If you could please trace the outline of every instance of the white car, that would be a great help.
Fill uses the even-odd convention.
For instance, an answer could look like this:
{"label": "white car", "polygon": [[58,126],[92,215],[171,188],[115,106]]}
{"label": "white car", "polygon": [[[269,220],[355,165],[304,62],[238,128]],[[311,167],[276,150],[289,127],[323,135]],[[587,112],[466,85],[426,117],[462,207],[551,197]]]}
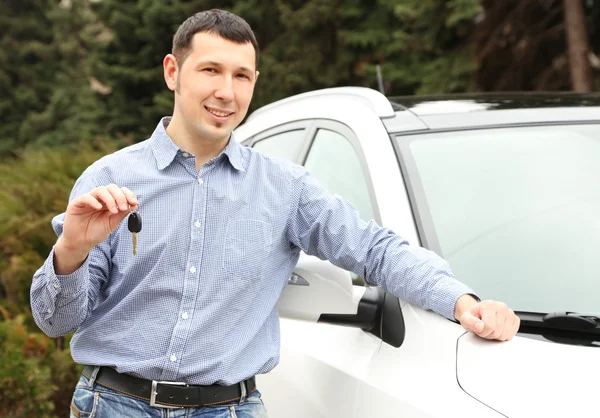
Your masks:
{"label": "white car", "polygon": [[430,248],[448,260],[457,278],[472,287],[482,299],[504,300],[523,320],[519,334],[509,343],[482,340],[442,316],[414,306],[376,288],[365,287],[362,278],[303,253],[280,301],[281,331],[281,363],[270,373],[257,377],[270,416],[279,418],[520,417],[600,417],[596,386],[600,372],[600,296],[600,96],[556,95],[455,96],[450,98],[388,98],[373,89],[344,87],[315,91],[284,99],[255,111],[235,133],[238,140],[265,153],[286,158],[305,166],[327,189],[345,197],[358,208],[362,216],[390,228],[413,244]]}

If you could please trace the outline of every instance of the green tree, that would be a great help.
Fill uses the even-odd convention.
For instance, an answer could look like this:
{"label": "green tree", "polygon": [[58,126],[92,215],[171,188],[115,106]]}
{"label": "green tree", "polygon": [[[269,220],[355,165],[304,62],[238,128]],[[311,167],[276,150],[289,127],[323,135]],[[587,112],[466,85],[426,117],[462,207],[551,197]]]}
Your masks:
{"label": "green tree", "polygon": [[[13,72],[21,77],[11,91],[16,98],[0,102],[0,108],[9,111],[6,139],[2,139],[0,150],[12,151],[27,143],[45,146],[94,140],[98,136],[131,136],[136,142],[148,136],[160,117],[172,113],[173,95],[163,84],[162,58],[171,51],[172,34],[186,17],[198,11],[217,7],[227,9],[244,17],[254,29],[262,49],[259,78],[252,109],[286,96],[314,89],[345,85],[377,86],[374,65],[382,65],[387,94],[403,94],[460,91],[472,88],[470,81],[475,68],[468,42],[479,8],[477,0],[378,0],[302,0],[261,2],[257,0],[246,0],[218,2],[213,0],[105,0],[101,2],[74,0],[55,3],[30,0],[30,25],[43,33],[31,33],[32,45],[37,46],[34,65],[39,65],[41,72],[21,59]],[[19,33],[4,38],[7,45],[16,39],[23,45],[28,38]],[[0,74],[0,85],[10,85],[11,75]],[[16,16],[18,3],[8,2],[12,14]],[[10,34],[18,30],[24,17],[19,17]],[[25,85],[31,86],[26,95],[20,91]],[[4,53],[0,62],[7,62],[10,54]],[[39,57],[43,51],[47,64]]]}
{"label": "green tree", "polygon": [[106,42],[107,31],[90,8],[88,2],[80,0],[56,2],[37,0],[28,0],[23,2],[9,1],[0,3],[0,27],[7,28],[0,39],[0,91],[5,92],[0,97],[0,157],[17,154],[29,144],[36,146],[57,145],[90,141],[103,134],[109,118],[104,97],[108,92],[108,88],[95,79],[91,71],[91,53]]}
{"label": "green tree", "polygon": [[476,69],[471,41],[477,18],[482,12],[478,0],[380,0],[381,9],[376,11],[368,23],[368,28],[374,28],[387,16],[389,37],[381,36],[379,43],[371,47],[373,58],[364,69],[373,77],[374,71],[373,64],[380,64],[386,85],[386,93],[393,95],[404,94],[449,93],[473,90],[472,74]]}
{"label": "green tree", "polygon": [[167,90],[163,80],[162,61],[165,55],[170,53],[173,34],[184,17],[181,2],[174,0],[165,1],[143,0],[106,0],[95,4],[94,9],[109,35],[107,41],[94,50],[90,58],[92,75],[111,90],[104,98],[106,124],[103,131],[114,136],[131,135],[138,141],[147,138],[154,128],[160,117],[172,114],[172,94]]}
{"label": "green tree", "polygon": [[32,112],[24,120],[20,135],[32,139],[36,146],[52,146],[92,141],[99,135],[104,134],[105,127],[108,122],[108,118],[104,96],[109,93],[109,89],[94,78],[91,69],[91,53],[104,43],[107,35],[105,28],[90,8],[88,3],[80,0],[75,0],[70,2],[63,2],[47,11],[46,15],[53,27],[53,44],[58,62],[58,69],[53,75],[53,90],[42,111]]}
{"label": "green tree", "polygon": [[54,7],[54,2],[46,0],[7,0],[0,3],[0,84],[0,155],[14,154],[14,150],[33,139],[21,132],[26,125],[24,121],[30,113],[42,111],[52,94],[54,85],[54,75],[58,69],[57,55],[53,43],[53,28],[46,12]]}
{"label": "green tree", "polygon": [[[258,30],[263,48],[261,71],[263,75],[256,92],[257,106],[293,94],[315,89],[345,85],[358,85],[377,88],[375,66],[382,65],[387,95],[473,90],[472,75],[475,70],[473,51],[469,45],[475,25],[475,19],[481,12],[478,0],[380,0],[375,3],[365,0],[336,1],[312,0],[299,0],[291,1],[276,0],[268,11],[252,3],[252,7],[242,7],[242,3],[235,8]],[[265,21],[269,21],[267,33],[261,31]]]}

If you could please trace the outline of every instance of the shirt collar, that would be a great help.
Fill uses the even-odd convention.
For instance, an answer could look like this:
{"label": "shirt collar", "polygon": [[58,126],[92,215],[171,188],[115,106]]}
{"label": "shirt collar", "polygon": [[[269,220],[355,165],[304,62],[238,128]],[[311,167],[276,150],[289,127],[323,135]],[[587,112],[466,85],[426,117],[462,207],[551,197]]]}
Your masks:
{"label": "shirt collar", "polygon": [[[156,160],[158,169],[162,170],[172,163],[180,149],[172,140],[166,131],[166,129],[171,120],[171,117],[163,117],[158,124],[151,136],[152,149]],[[242,145],[236,141],[233,132],[227,145],[221,153],[227,156],[230,163],[233,167],[239,171],[246,171],[243,161],[242,150]]]}
{"label": "shirt collar", "polygon": [[180,148],[177,147],[166,132],[166,128],[170,122],[171,117],[163,117],[158,124],[151,136],[151,144],[154,155],[157,162],[157,166],[159,170],[162,170],[171,164]]}
{"label": "shirt collar", "polygon": [[246,172],[243,159],[242,150],[243,146],[236,140],[233,131],[230,138],[228,143],[223,152],[228,157],[229,161],[233,167],[239,171]]}

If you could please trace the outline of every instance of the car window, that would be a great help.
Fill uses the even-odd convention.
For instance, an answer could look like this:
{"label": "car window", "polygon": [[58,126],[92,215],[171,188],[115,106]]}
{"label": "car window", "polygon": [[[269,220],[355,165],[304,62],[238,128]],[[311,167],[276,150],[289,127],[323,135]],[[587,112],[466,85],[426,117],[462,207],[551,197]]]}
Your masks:
{"label": "car window", "polygon": [[358,210],[362,219],[369,220],[374,218],[367,183],[356,152],[350,143],[342,134],[326,129],[319,129],[312,144],[306,160],[305,167],[329,192],[338,194],[354,205]]}
{"label": "car window", "polygon": [[[517,310],[537,312],[570,311],[600,314],[600,221],[600,125],[580,125],[576,126],[524,127],[419,135],[411,138],[397,137],[398,141],[408,142],[409,162],[415,166],[418,176],[410,178],[413,189],[421,191],[444,257],[449,261],[456,276],[479,292],[481,297],[502,300]],[[417,204],[420,212],[424,206]]]}
{"label": "car window", "polygon": [[255,142],[252,147],[268,155],[286,159],[295,162],[302,145],[305,138],[305,129],[298,129],[278,133]]}
{"label": "car window", "polygon": [[[318,129],[306,159],[305,168],[330,192],[342,196],[357,208],[362,219],[369,220],[374,219],[374,211],[370,199],[366,178],[360,164],[358,156],[352,145],[346,137],[339,133],[328,129]],[[354,285],[364,285],[364,279],[350,272]]]}
{"label": "car window", "polygon": [[356,152],[349,141],[344,136],[337,132],[325,129],[318,129],[305,163],[305,167],[329,192],[337,194],[343,197],[355,206],[364,220],[374,219],[374,212],[371,203],[367,183]]}

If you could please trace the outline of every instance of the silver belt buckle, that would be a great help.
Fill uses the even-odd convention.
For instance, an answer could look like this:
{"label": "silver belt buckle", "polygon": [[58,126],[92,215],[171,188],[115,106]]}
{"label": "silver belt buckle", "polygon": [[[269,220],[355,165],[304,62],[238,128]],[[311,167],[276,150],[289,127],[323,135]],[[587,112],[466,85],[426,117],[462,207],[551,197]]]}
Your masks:
{"label": "silver belt buckle", "polygon": [[185,406],[173,406],[165,405],[158,403],[156,403],[157,387],[158,384],[177,386],[189,386],[183,382],[161,381],[152,380],[152,385],[150,399],[150,406],[163,408],[174,409],[185,408]]}

